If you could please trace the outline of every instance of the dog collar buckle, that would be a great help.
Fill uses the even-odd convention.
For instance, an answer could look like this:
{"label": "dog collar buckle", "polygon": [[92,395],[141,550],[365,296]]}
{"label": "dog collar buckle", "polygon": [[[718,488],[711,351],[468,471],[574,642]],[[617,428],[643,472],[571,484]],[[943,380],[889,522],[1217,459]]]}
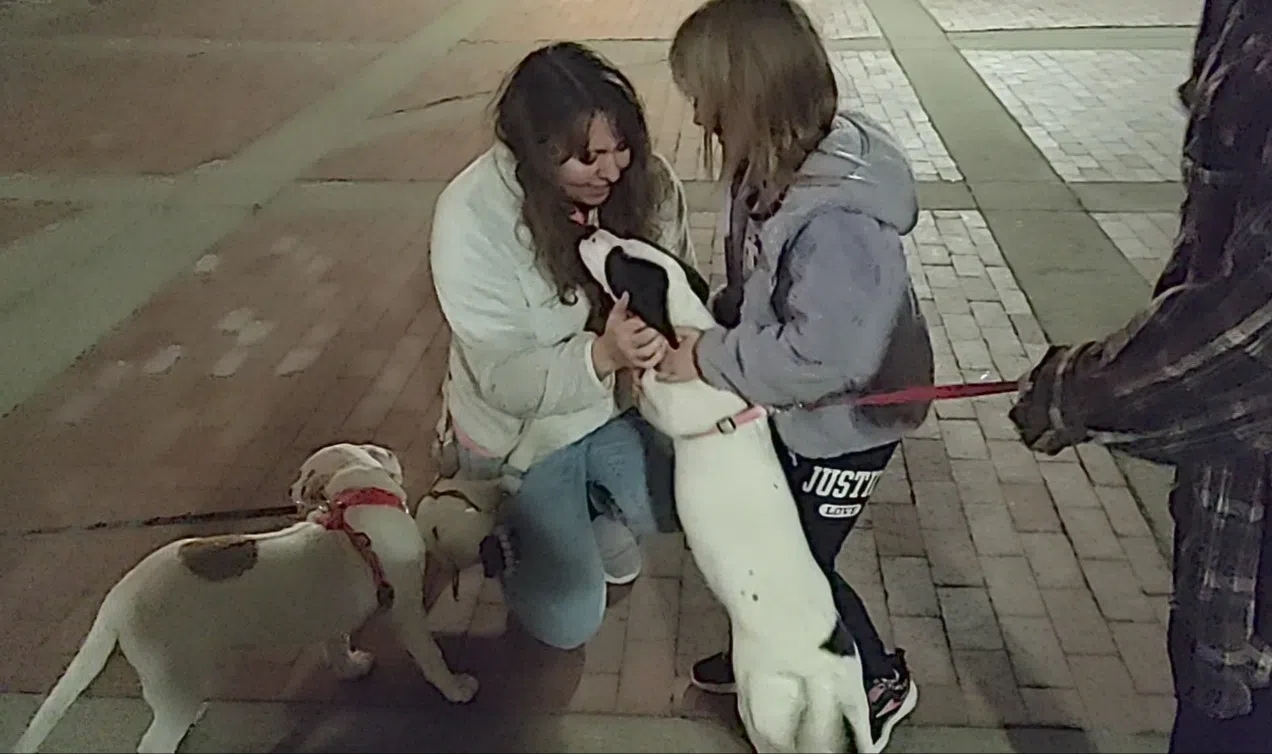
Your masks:
{"label": "dog collar buckle", "polygon": [[720,434],[730,434],[736,431],[738,425],[734,417],[726,417],[718,421],[715,425],[716,432]]}
{"label": "dog collar buckle", "polygon": [[742,426],[767,417],[770,412],[764,406],[754,405],[732,416],[723,418],[715,423],[712,430],[707,431],[692,437],[703,437],[717,434],[728,435],[735,432]]}

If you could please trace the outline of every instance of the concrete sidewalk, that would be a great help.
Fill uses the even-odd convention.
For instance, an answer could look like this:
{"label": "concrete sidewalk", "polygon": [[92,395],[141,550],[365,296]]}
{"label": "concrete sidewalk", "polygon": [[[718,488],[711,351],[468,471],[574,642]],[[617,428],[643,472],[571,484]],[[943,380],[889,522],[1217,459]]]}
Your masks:
{"label": "concrete sidewalk", "polygon": [[[298,462],[317,444],[372,439],[403,454],[413,495],[433,472],[426,452],[448,341],[427,270],[430,207],[445,181],[490,142],[482,111],[504,71],[542,38],[587,40],[628,71],[644,97],[656,144],[688,182],[701,261],[718,272],[717,194],[700,167],[698,134],[666,71],[667,38],[697,0],[615,4],[591,0],[282,0],[255,2],[20,0],[0,5],[0,58],[8,117],[0,120],[0,354],[0,482],[7,491],[0,527],[0,611],[8,625],[0,668],[0,742],[12,740],[82,640],[104,591],[147,550],[181,535],[273,527],[250,511],[281,504]],[[1168,250],[1180,194],[1176,173],[1183,120],[1173,105],[1200,10],[1199,0],[994,0],[810,0],[844,82],[844,101],[884,121],[906,145],[921,183],[922,219],[906,245],[944,383],[1016,377],[1050,343],[1093,337],[1120,325],[1143,302]],[[887,640],[907,649],[923,698],[892,751],[1162,751],[1173,708],[1164,647],[1168,475],[1091,448],[1039,459],[1016,441],[1002,398],[942,403],[899,453],[841,558],[843,572],[862,593]],[[223,693],[187,743],[188,750],[290,750],[711,751],[738,750],[729,701],[686,690],[689,663],[724,643],[724,619],[676,534],[650,541],[644,577],[615,593],[601,634],[577,653],[552,652],[516,634],[494,583],[466,573],[458,601],[446,597],[431,616],[452,664],[482,678],[480,701],[462,711],[441,703],[390,641],[368,632],[382,664],[366,682],[342,687],[299,648],[226,659]],[[146,721],[132,670],[116,658],[49,744],[53,751],[130,749]]]}

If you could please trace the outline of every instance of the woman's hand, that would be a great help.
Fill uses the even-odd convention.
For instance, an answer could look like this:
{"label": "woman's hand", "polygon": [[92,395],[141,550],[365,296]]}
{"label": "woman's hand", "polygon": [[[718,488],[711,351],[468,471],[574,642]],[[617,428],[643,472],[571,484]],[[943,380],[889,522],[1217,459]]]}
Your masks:
{"label": "woman's hand", "polygon": [[667,341],[638,317],[629,313],[627,306],[630,297],[625,292],[615,304],[607,318],[604,332],[596,340],[592,349],[593,364],[598,377],[604,379],[618,370],[623,368],[646,369],[656,366],[663,357],[667,349]]}
{"label": "woman's hand", "polygon": [[681,345],[676,349],[668,348],[657,368],[659,380],[670,382],[680,382],[701,379],[701,374],[698,368],[695,352],[696,345],[703,331],[690,328],[677,328],[676,332]]}

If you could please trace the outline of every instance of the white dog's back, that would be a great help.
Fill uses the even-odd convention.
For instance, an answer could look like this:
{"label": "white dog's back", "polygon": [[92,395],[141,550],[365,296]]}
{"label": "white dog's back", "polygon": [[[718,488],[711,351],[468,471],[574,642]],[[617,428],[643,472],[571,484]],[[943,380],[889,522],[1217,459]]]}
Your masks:
{"label": "white dog's back", "polygon": [[[222,582],[211,581],[184,568],[148,568],[143,564],[152,559],[180,559],[181,548],[199,540],[189,539],[169,543],[148,556],[113,589],[127,594],[133,610],[120,628],[121,634],[147,641],[180,642],[209,649],[231,649],[270,643],[286,644],[319,642],[375,609],[374,595],[362,584],[349,583],[341,574],[366,566],[344,532],[330,531],[315,523],[301,522],[277,532],[246,535],[248,541],[272,540],[274,547],[258,548],[258,561],[248,570]],[[299,568],[293,552],[303,549],[315,554],[305,560],[306,568]],[[332,608],[316,615],[311,606],[317,603],[328,603]],[[189,626],[186,616],[198,614],[205,619],[196,626]]]}

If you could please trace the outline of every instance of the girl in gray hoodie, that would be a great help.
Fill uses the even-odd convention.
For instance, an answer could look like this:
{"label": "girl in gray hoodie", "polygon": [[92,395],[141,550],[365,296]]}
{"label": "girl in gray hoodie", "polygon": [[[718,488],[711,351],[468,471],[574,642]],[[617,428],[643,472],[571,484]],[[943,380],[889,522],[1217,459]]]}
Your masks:
{"label": "girl in gray hoodie", "polygon": [[[924,421],[928,404],[866,409],[835,401],[859,393],[933,384],[931,344],[910,283],[901,239],[917,222],[917,200],[912,172],[903,153],[883,129],[860,114],[837,111],[838,89],[822,42],[804,10],[793,0],[708,0],[680,26],[671,49],[671,67],[677,85],[692,101],[709,160],[717,143],[723,150],[722,175],[731,179],[726,247],[727,286],[712,301],[719,327],[688,335],[659,365],[664,379],[702,379],[757,404],[790,408],[821,402],[821,407],[789,410],[774,419],[775,440],[813,555],[830,580],[837,607],[860,652],[870,700],[875,740],[885,746],[895,725],[914,708],[918,694],[900,650],[889,655],[859,597],[835,570],[835,558],[904,434]],[[732,659],[726,651],[700,661],[692,670],[693,683],[706,691],[733,691]]]}

